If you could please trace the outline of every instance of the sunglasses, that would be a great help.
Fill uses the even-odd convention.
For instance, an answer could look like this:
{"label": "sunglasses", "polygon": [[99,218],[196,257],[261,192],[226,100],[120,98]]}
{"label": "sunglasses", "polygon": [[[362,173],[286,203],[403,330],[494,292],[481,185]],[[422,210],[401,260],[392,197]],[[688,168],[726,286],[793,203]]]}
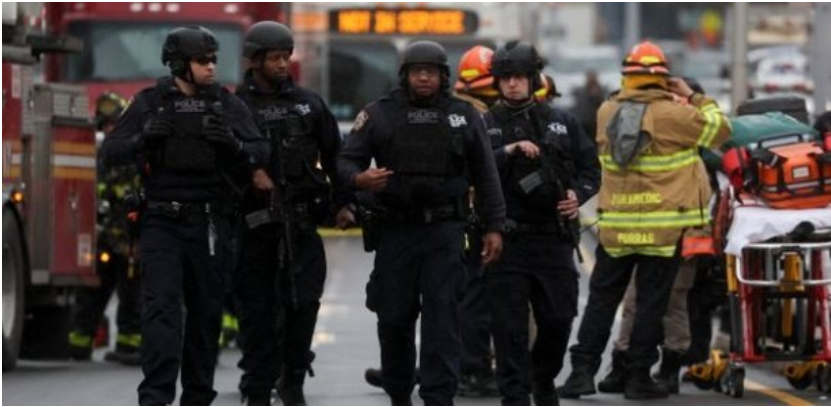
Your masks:
{"label": "sunglasses", "polygon": [[207,65],[211,63],[216,64],[219,58],[215,55],[201,55],[192,58],[193,61],[201,65]]}

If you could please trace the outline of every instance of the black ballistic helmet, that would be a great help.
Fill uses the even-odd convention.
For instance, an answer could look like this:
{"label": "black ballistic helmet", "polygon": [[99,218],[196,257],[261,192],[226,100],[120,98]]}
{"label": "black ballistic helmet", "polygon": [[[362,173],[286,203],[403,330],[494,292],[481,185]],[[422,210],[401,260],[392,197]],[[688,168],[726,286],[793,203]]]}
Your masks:
{"label": "black ballistic helmet", "polygon": [[403,59],[399,71],[399,77],[401,86],[406,88],[408,86],[407,77],[407,70],[411,65],[422,64],[437,65],[440,69],[442,74],[441,89],[445,90],[449,88],[449,82],[450,70],[447,61],[447,55],[443,46],[433,41],[422,40],[411,43],[406,48],[403,55]]}
{"label": "black ballistic helmet", "polygon": [[173,76],[182,76],[188,71],[188,61],[193,57],[219,51],[219,44],[214,34],[206,28],[201,26],[187,26],[177,28],[168,33],[163,46],[162,55],[162,63],[169,66]]}
{"label": "black ballistic helmet", "polygon": [[243,46],[243,56],[250,59],[254,57],[259,51],[278,50],[287,50],[293,53],[294,43],[292,32],[287,26],[273,21],[263,21],[252,25],[246,34]]}
{"label": "black ballistic helmet", "polygon": [[531,81],[532,91],[541,87],[539,75],[544,63],[534,46],[527,42],[515,41],[510,41],[495,51],[492,61],[491,73],[495,78],[493,85],[495,89],[499,90],[499,78],[510,75],[523,74],[528,76]]}

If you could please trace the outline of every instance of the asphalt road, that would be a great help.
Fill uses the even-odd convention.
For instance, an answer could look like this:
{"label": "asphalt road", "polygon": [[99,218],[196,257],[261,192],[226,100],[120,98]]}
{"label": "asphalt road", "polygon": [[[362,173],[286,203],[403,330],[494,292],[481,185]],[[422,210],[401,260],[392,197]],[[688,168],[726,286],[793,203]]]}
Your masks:
{"label": "asphalt road", "polygon": [[[382,390],[367,385],[362,378],[365,368],[379,365],[379,354],[374,315],[364,308],[365,293],[364,289],[372,263],[372,256],[363,252],[360,237],[332,237],[326,239],[329,274],[314,345],[317,356],[314,366],[316,377],[309,379],[306,389],[307,400],[314,405],[389,405],[389,400]],[[104,349],[95,351],[93,362],[44,362],[22,361],[16,370],[2,374],[2,404],[7,405],[129,405],[137,403],[136,388],[141,378],[140,369],[103,362]],[[745,397],[737,400],[713,391],[702,391],[689,384],[682,384],[681,395],[653,402],[631,402],[617,395],[597,395],[580,400],[562,400],[565,405],[831,405],[831,399],[814,389],[799,391],[793,390],[782,376],[768,367],[752,365],[748,366]],[[240,396],[237,389],[240,372],[236,366],[240,353],[234,348],[222,352],[216,375],[217,405],[240,405]],[[462,405],[499,405],[497,398],[458,398],[455,403]],[[585,269],[581,284],[581,309],[585,305],[588,279]],[[563,381],[571,369],[567,363],[557,382]],[[595,244],[590,238],[585,242],[586,248]],[[583,267],[590,271],[590,257]],[[415,395],[413,401],[418,404],[422,401]]]}

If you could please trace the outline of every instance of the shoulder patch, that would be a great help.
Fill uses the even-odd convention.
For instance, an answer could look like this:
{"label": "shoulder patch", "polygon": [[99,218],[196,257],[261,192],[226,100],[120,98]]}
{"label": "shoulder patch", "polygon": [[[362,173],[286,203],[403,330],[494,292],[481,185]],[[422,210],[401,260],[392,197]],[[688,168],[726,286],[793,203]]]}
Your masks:
{"label": "shoulder patch", "polygon": [[352,132],[356,132],[361,130],[369,119],[369,116],[364,109],[357,116],[355,120],[353,125]]}

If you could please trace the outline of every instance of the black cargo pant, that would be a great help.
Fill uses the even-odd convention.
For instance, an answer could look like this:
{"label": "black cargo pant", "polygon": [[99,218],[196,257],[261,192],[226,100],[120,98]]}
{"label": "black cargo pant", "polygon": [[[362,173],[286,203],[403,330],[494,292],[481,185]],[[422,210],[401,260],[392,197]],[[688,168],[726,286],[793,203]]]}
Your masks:
{"label": "black cargo pant", "polygon": [[472,231],[468,228],[467,269],[467,278],[465,294],[460,306],[460,320],[463,355],[461,369],[462,375],[471,375],[488,376],[492,375],[491,318],[491,304],[486,290],[485,271],[480,259],[482,247],[482,236],[479,230]]}
{"label": "black cargo pant", "polygon": [[235,278],[235,288],[239,314],[240,332],[244,340],[242,344],[243,358],[239,366],[243,371],[240,389],[245,396],[268,396],[282,368],[291,373],[304,374],[310,367],[310,351],[326,275],[326,259],[322,239],[312,224],[295,229],[293,248],[298,265],[295,269],[294,280],[297,308],[293,309],[292,292],[286,270],[279,269],[280,244],[282,237],[281,227],[271,223],[252,230],[241,232],[241,262]]}
{"label": "black cargo pant", "polygon": [[649,293],[638,295],[636,299],[636,312],[627,355],[627,369],[633,371],[648,371],[659,359],[658,347],[662,341],[663,333],[662,319],[666,311],[672,286],[682,261],[678,253],[669,258],[636,254],[614,258],[607,254],[602,245],[598,245],[596,252],[596,263],[590,281],[590,290],[588,302],[578,333],[578,343],[570,348],[573,371],[584,371],[592,375],[596,374],[600,366],[602,354],[607,344],[616,312],[628,286],[632,273],[636,266],[638,271],[635,278],[637,293]]}
{"label": "black cargo pant", "polygon": [[[139,403],[143,405],[161,405],[174,403],[176,391],[176,381],[181,364],[181,379],[183,390],[180,400],[180,405],[209,405],[216,396],[213,385],[222,313],[223,287],[227,285],[227,263],[231,250],[229,238],[230,222],[227,218],[216,217],[212,220],[216,233],[213,255],[209,247],[209,219],[181,219],[159,214],[144,214],[142,221],[140,248],[143,270],[143,322],[142,369],[145,377],[138,388]],[[184,316],[182,304],[184,299]]]}
{"label": "black cargo pant", "polygon": [[[493,327],[497,366],[497,379],[502,397],[502,405],[530,405],[530,394],[551,395],[554,391],[554,380],[561,370],[571,331],[572,322],[577,313],[578,285],[578,276],[573,259],[574,247],[553,236],[539,235],[514,235],[506,238],[501,259],[485,272],[493,317]],[[529,303],[533,311],[537,326],[537,336],[530,353],[528,349],[529,337]]]}
{"label": "black cargo pant", "polygon": [[375,260],[375,269],[367,288],[367,307],[377,313],[384,389],[393,398],[409,397],[415,385],[416,350],[415,345],[416,321],[421,313],[420,387],[419,394],[426,405],[452,405],[457,389],[461,359],[461,345],[459,329],[458,306],[464,292],[465,272],[464,244],[465,222],[447,220],[428,224],[404,224],[388,225],[383,228]]}
{"label": "black cargo pant", "polygon": [[136,348],[139,344],[138,337],[141,331],[141,289],[139,265],[136,261],[131,274],[128,256],[107,251],[111,256],[109,261],[105,263],[98,259],[96,266],[97,273],[100,280],[100,286],[81,289],[78,293],[76,306],[73,311],[73,331],[85,337],[94,337],[99,323],[114,292],[118,293],[118,304],[116,314],[116,323],[118,331],[117,348]]}

